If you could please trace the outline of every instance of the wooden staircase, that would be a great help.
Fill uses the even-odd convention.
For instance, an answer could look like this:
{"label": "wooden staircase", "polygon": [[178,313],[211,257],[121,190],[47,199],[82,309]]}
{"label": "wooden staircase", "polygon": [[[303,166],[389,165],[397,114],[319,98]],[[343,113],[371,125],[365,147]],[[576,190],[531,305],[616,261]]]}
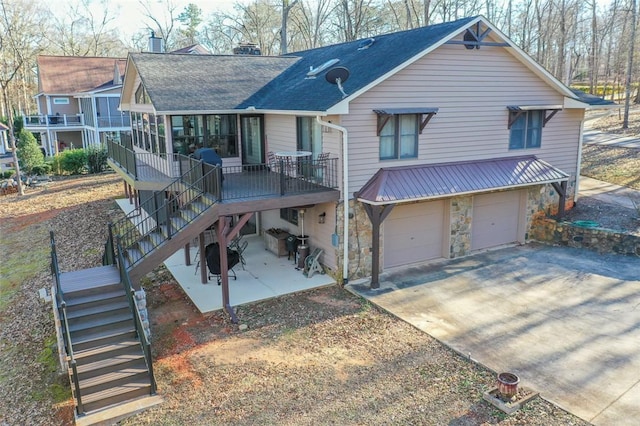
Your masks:
{"label": "wooden staircase", "polygon": [[[60,274],[60,286],[64,296],[65,314],[71,348],[67,353],[67,361],[75,360],[75,368],[69,368],[70,383],[78,383],[78,387],[71,386],[78,407],[76,424],[91,424],[116,420],[160,401],[154,395],[153,382],[137,332],[133,313],[117,267],[109,265]],[[123,408],[123,404],[136,401],[134,408]]]}

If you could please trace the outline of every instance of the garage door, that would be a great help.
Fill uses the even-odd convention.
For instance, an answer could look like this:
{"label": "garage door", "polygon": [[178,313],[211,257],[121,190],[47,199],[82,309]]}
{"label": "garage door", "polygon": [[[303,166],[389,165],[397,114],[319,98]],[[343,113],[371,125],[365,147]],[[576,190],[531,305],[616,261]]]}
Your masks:
{"label": "garage door", "polygon": [[505,192],[486,194],[474,196],[473,201],[473,213],[471,239],[471,249],[475,250],[497,246],[518,241],[518,227],[520,216],[520,197],[521,191],[509,191]]}
{"label": "garage door", "polygon": [[384,222],[384,267],[393,267],[423,261],[435,258],[442,257],[443,243],[444,200],[429,202],[395,206]]}

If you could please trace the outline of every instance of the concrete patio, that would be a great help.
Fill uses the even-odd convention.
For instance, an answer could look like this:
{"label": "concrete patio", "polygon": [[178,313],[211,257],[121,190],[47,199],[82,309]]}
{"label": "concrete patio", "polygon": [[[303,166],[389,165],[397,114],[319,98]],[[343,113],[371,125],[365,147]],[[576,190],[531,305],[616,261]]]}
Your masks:
{"label": "concrete patio", "polygon": [[384,272],[379,289],[370,290],[368,281],[350,283],[347,288],[429,334],[455,350],[498,372],[511,372],[520,376],[521,384],[539,392],[542,396],[578,416],[597,425],[637,425],[640,416],[640,258],[628,256],[602,255],[585,250],[529,244],[525,246],[509,247],[464,258],[429,263]]}

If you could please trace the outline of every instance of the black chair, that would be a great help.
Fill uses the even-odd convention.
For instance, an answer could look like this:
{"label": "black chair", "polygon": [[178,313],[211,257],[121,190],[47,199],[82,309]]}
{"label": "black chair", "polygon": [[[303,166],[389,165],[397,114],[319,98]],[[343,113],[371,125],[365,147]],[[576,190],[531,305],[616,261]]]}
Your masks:
{"label": "black chair", "polygon": [[[205,257],[207,262],[207,266],[210,272],[209,277],[216,276],[218,285],[221,285],[221,272],[222,270],[220,262],[220,248],[218,243],[213,243],[205,246]],[[227,248],[227,268],[235,281],[237,278],[235,272],[232,268],[240,262],[240,256],[237,251]]]}

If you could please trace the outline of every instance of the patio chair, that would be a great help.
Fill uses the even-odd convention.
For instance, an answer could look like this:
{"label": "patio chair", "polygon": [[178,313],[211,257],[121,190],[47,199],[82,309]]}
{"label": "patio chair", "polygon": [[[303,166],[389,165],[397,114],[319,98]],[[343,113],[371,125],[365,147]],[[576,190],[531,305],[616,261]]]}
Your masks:
{"label": "patio chair", "polygon": [[248,245],[248,241],[244,240],[242,235],[239,235],[232,239],[232,240],[229,244],[229,249],[233,250],[238,253],[240,262],[243,270],[245,269],[246,262],[243,256],[243,252],[244,252]]}
{"label": "patio chair", "polygon": [[311,178],[317,182],[322,182],[324,181],[328,166],[328,161],[330,154],[329,152],[323,152],[318,155],[316,160],[312,164],[312,171]]}

